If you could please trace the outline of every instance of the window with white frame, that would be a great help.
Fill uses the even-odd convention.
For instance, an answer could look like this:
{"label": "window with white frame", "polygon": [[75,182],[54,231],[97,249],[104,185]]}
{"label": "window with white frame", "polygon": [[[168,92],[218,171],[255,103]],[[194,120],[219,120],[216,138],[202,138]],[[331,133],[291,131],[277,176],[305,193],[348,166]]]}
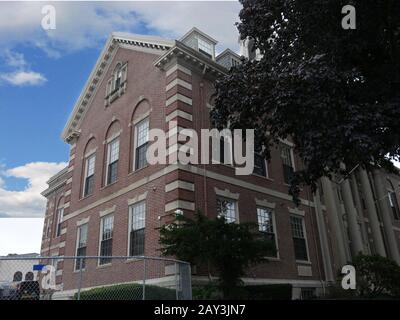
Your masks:
{"label": "window with white frame", "polygon": [[399,208],[396,195],[394,191],[389,191],[388,194],[388,198],[390,207],[391,207],[394,219],[398,220],[400,219],[400,215]]}
{"label": "window with white frame", "polygon": [[254,155],[254,166],[253,173],[262,176],[267,177],[267,173],[266,160],[264,157],[264,156],[257,152],[255,152]]}
{"label": "window with white frame", "polygon": [[198,38],[198,48],[199,52],[200,52],[212,58],[213,54],[212,50],[212,46],[209,42],[202,40],[204,39]]}
{"label": "window with white frame", "polygon": [[221,216],[225,217],[227,223],[233,223],[237,221],[237,202],[233,200],[219,197],[217,199],[217,211],[218,217],[222,217]]}
{"label": "window with white frame", "polygon": [[109,263],[111,263],[111,258],[107,258],[108,256],[112,256],[112,250],[114,221],[114,217],[113,215],[110,215],[106,216],[101,219],[100,246],[100,255],[101,257],[99,263],[101,265]]}
{"label": "window with white frame", "polygon": [[[88,225],[86,224],[82,224],[84,225],[79,226],[77,232],[77,243],[76,256],[81,257],[86,256],[87,244],[87,239]],[[84,270],[85,266],[86,259],[76,259],[75,271],[76,270],[80,270],[82,266],[82,270],[83,268]]]}
{"label": "window with white frame", "polygon": [[117,138],[110,142],[107,147],[107,172],[106,183],[107,185],[113,183],[117,181],[118,175],[118,171],[119,149],[119,139]]}
{"label": "window with white frame", "polygon": [[141,169],[142,168],[146,166],[147,164],[146,154],[148,145],[149,137],[149,119],[145,119],[136,124],[135,129],[136,136],[135,147],[135,170]]}
{"label": "window with white frame", "polygon": [[84,189],[83,187],[84,192],[83,197],[87,196],[93,193],[94,176],[95,170],[95,154],[91,155],[85,159],[85,172],[84,185]]}
{"label": "window with white frame", "polygon": [[[276,250],[276,241],[275,228],[272,210],[266,208],[258,207],[257,210],[257,214],[258,224],[259,230],[266,239],[272,242]],[[274,257],[276,257],[278,253],[275,253]]]}
{"label": "window with white frame", "polygon": [[280,153],[282,161],[283,167],[284,183],[289,184],[292,178],[294,170],[293,153],[292,148],[286,144],[282,143],[280,145]]}
{"label": "window with white frame", "polygon": [[123,74],[122,67],[120,67],[116,72],[114,78],[114,84],[113,88],[114,90],[120,88],[120,87],[122,83],[122,78]]}
{"label": "window with white frame", "polygon": [[62,207],[57,209],[57,218],[56,233],[56,237],[59,237],[61,234],[61,228],[63,220],[64,208]]}
{"label": "window with white frame", "polygon": [[[126,62],[123,66],[121,63],[118,63],[114,70],[113,74],[112,75],[107,82],[106,93],[106,105],[110,103],[117,98],[118,98],[119,94],[120,94],[124,93],[125,85],[127,74],[127,64]],[[111,96],[113,98],[109,100],[108,100]]]}
{"label": "window with white frame", "polygon": [[129,256],[144,255],[145,239],[145,226],[146,206],[145,202],[141,202],[130,206],[129,209],[130,218],[129,239]]}
{"label": "window with white frame", "polygon": [[396,190],[395,186],[393,184],[390,179],[387,178],[387,182],[389,186],[388,191],[388,198],[389,206],[390,206],[395,220],[399,220],[400,218],[400,212],[399,208],[398,201],[395,190]]}
{"label": "window with white frame", "polygon": [[308,254],[306,236],[305,238],[304,218],[300,216],[295,215],[291,215],[293,216],[290,216],[290,221],[293,241],[294,245],[295,256],[295,260],[308,261]]}
{"label": "window with white frame", "polygon": [[220,154],[219,153],[220,158],[219,161],[221,164],[232,165],[233,165],[233,160],[234,146],[232,142],[232,136],[228,135],[225,135],[221,134],[219,150]]}

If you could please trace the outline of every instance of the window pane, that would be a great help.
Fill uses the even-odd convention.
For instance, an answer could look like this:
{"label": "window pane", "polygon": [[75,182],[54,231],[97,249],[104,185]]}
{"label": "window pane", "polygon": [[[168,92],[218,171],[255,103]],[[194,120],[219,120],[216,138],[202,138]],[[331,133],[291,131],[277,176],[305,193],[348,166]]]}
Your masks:
{"label": "window pane", "polygon": [[290,219],[292,234],[295,252],[295,256],[296,260],[308,260],[307,248],[303,225],[303,218],[295,216],[291,216]]}
{"label": "window pane", "polygon": [[272,212],[264,208],[257,208],[258,223],[259,225],[259,231],[265,232],[274,233],[274,230],[272,218]]}
{"label": "window pane", "polygon": [[291,148],[288,146],[282,143],[280,146],[282,163],[283,163],[283,168],[284,182],[288,184],[290,183],[293,175],[294,169],[293,170],[294,167],[291,154]]}
{"label": "window pane", "polygon": [[100,255],[104,257],[102,258],[100,258],[100,264],[112,263],[111,262],[111,258],[104,258],[106,256],[112,256],[112,238],[110,239],[101,241],[101,244]]}
{"label": "window pane", "polygon": [[83,225],[79,227],[78,237],[78,248],[85,247],[87,243],[87,225]]}
{"label": "window pane", "polygon": [[108,164],[112,163],[118,160],[119,158],[119,139],[116,139],[109,143],[108,148]]}
{"label": "window pane", "polygon": [[86,177],[88,177],[94,174],[95,166],[95,155],[93,155],[88,158],[87,157],[86,164]]}
{"label": "window pane", "polygon": [[[80,264],[82,263],[82,269],[86,268],[85,267],[85,265],[86,259],[80,259],[76,259],[75,266],[75,270],[80,270]],[[77,256],[86,256],[86,247],[82,247],[77,249]],[[82,260],[82,262],[80,261]]]}
{"label": "window pane", "polygon": [[148,119],[146,119],[137,124],[137,131],[136,129],[137,135],[137,147],[139,147],[144,144],[148,142],[149,136],[149,123]]}
{"label": "window pane", "polygon": [[132,230],[130,233],[130,254],[131,256],[140,255],[144,254],[145,233],[145,232],[145,228],[138,230]]}
{"label": "window pane", "polygon": [[63,218],[63,213],[64,209],[63,208],[59,208],[61,209],[58,209],[57,220],[58,218],[57,222],[57,226],[56,235],[57,237],[61,235],[61,226]]}
{"label": "window pane", "polygon": [[112,216],[108,216],[103,218],[103,225],[102,234],[102,240],[106,240],[112,238],[113,232],[113,223],[114,217]]}
{"label": "window pane", "polygon": [[217,210],[218,216],[224,216],[228,224],[236,221],[236,202],[231,200],[218,198],[217,201]]}
{"label": "window pane", "polygon": [[[257,208],[257,214],[259,230],[264,236],[265,238],[274,244],[276,250],[276,240],[274,231],[275,229],[273,224],[272,211],[268,209],[264,208]],[[277,257],[276,256],[276,252],[273,256]]]}
{"label": "window pane", "polygon": [[145,201],[137,204],[130,206],[130,219],[131,223],[130,228],[130,255],[142,255],[144,252],[145,230],[145,218],[146,208]]}
{"label": "window pane", "polygon": [[131,230],[138,230],[144,228],[145,228],[145,207],[146,207],[144,202],[141,202],[130,207],[131,219]]}
{"label": "window pane", "polygon": [[117,182],[118,172],[118,161],[112,162],[114,163],[109,164],[108,169],[107,184],[110,184],[115,182],[116,180]]}
{"label": "window pane", "polygon": [[93,190],[94,176],[93,174],[85,179],[85,185],[84,196],[86,196],[92,194]]}
{"label": "window pane", "polygon": [[210,56],[212,56],[212,48],[211,44],[205,41],[200,38],[198,38],[198,47],[199,51],[201,51],[209,55]]}
{"label": "window pane", "polygon": [[146,166],[147,164],[147,160],[146,156],[147,148],[148,144],[146,143],[136,148],[136,160],[135,169],[137,170]]}
{"label": "window pane", "polygon": [[265,161],[264,157],[259,154],[255,153],[254,156],[254,173],[262,176],[266,176],[266,168]]}
{"label": "window pane", "polygon": [[394,218],[397,220],[399,219],[400,211],[399,209],[397,200],[395,192],[388,192],[388,196],[389,204],[392,210]]}

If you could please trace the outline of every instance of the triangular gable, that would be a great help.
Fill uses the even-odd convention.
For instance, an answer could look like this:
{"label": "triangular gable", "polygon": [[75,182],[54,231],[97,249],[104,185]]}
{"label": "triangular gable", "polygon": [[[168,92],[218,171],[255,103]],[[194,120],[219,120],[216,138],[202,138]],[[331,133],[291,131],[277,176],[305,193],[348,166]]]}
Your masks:
{"label": "triangular gable", "polygon": [[170,40],[163,39],[159,37],[138,35],[126,33],[115,32],[110,35],[81,93],[66,124],[62,134],[62,139],[69,143],[73,141],[75,137],[79,136],[79,126],[82,121],[87,110],[96,92],[99,83],[101,83],[108,67],[111,62],[114,55],[119,47],[135,49],[135,47],[149,48],[162,54],[173,46],[175,42]]}

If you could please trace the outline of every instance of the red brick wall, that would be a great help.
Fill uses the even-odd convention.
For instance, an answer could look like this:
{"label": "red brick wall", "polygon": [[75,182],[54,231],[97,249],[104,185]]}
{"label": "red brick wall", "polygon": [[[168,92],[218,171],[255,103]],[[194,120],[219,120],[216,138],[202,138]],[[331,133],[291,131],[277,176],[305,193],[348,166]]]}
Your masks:
{"label": "red brick wall", "polygon": [[[202,209],[208,216],[215,216],[216,197],[214,188],[227,189],[231,192],[241,194],[238,201],[240,221],[257,221],[255,198],[264,199],[276,203],[275,213],[280,259],[254,268],[248,273],[250,277],[285,279],[302,279],[297,274],[297,270],[289,221],[288,207],[294,207],[292,201],[264,194],[239,185],[234,185],[188,172],[184,170],[176,170],[158,178],[120,196],[114,194],[164,169],[164,165],[149,166],[132,173],[132,131],[131,120],[137,104],[141,99],[146,99],[151,106],[150,121],[150,128],[167,129],[166,116],[175,110],[182,110],[193,115],[193,122],[178,117],[178,125],[184,127],[192,127],[198,131],[210,127],[208,103],[213,92],[213,82],[192,70],[191,76],[179,70],[166,77],[165,72],[153,66],[153,62],[157,59],[157,55],[119,48],[105,76],[105,80],[100,85],[80,127],[81,132],[75,147],[70,150],[74,157],[68,166],[73,166],[72,174],[72,184],[67,184],[64,190],[71,190],[71,196],[64,199],[71,204],[65,216],[63,227],[67,228],[67,233],[55,241],[65,241],[65,247],[58,250],[61,255],[72,256],[76,254],[77,221],[89,217],[87,255],[99,255],[100,212],[115,205],[114,218],[113,255],[126,255],[128,242],[128,200],[147,191],[146,204],[146,227],[145,256],[160,256],[157,227],[169,219],[165,210],[165,205],[175,200],[183,200],[195,203],[196,208]],[[199,165],[198,167],[257,186],[271,189],[287,195],[288,188],[283,181],[282,164],[277,149],[272,154],[273,158],[268,167],[269,178],[253,176],[236,176],[232,167],[221,165]],[[102,281],[113,281],[120,282],[131,281],[141,277],[141,271],[135,271],[131,263],[117,261],[110,266],[98,268],[97,261],[90,261],[85,272],[85,286],[98,285]],[[118,168],[118,182],[104,187],[104,164],[106,157],[104,142],[108,126],[115,120],[119,121],[122,131],[120,137],[120,152]],[[104,106],[105,88],[117,62],[128,62],[127,89],[124,94],[107,107]],[[312,275],[306,279],[319,279],[319,252],[314,210],[302,205],[299,210],[304,210]],[[85,147],[90,138],[95,138],[97,144],[94,186],[92,195],[82,199],[82,188]],[[77,274],[73,272],[73,261],[64,259],[62,280],[66,289],[76,286]],[[194,183],[195,192],[182,189],[176,189],[166,193],[165,185],[178,179]],[[192,107],[178,100],[166,107],[166,100],[177,92],[193,100]],[[176,78],[182,79],[192,84],[192,91],[178,85],[167,92],[165,86]],[[105,197],[114,197],[109,201],[99,204]],[[302,192],[302,198],[307,198],[307,189]],[[296,159],[296,166],[300,165]]]}

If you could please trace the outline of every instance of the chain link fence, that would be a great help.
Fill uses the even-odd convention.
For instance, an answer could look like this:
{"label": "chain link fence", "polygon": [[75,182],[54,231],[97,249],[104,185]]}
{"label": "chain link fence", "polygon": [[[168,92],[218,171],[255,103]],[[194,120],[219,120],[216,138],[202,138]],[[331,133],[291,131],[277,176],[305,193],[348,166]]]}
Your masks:
{"label": "chain link fence", "polygon": [[135,256],[127,257],[103,256],[59,257],[0,257],[0,300],[149,300],[192,300],[191,275],[191,267],[189,263],[172,259],[157,257]]}

